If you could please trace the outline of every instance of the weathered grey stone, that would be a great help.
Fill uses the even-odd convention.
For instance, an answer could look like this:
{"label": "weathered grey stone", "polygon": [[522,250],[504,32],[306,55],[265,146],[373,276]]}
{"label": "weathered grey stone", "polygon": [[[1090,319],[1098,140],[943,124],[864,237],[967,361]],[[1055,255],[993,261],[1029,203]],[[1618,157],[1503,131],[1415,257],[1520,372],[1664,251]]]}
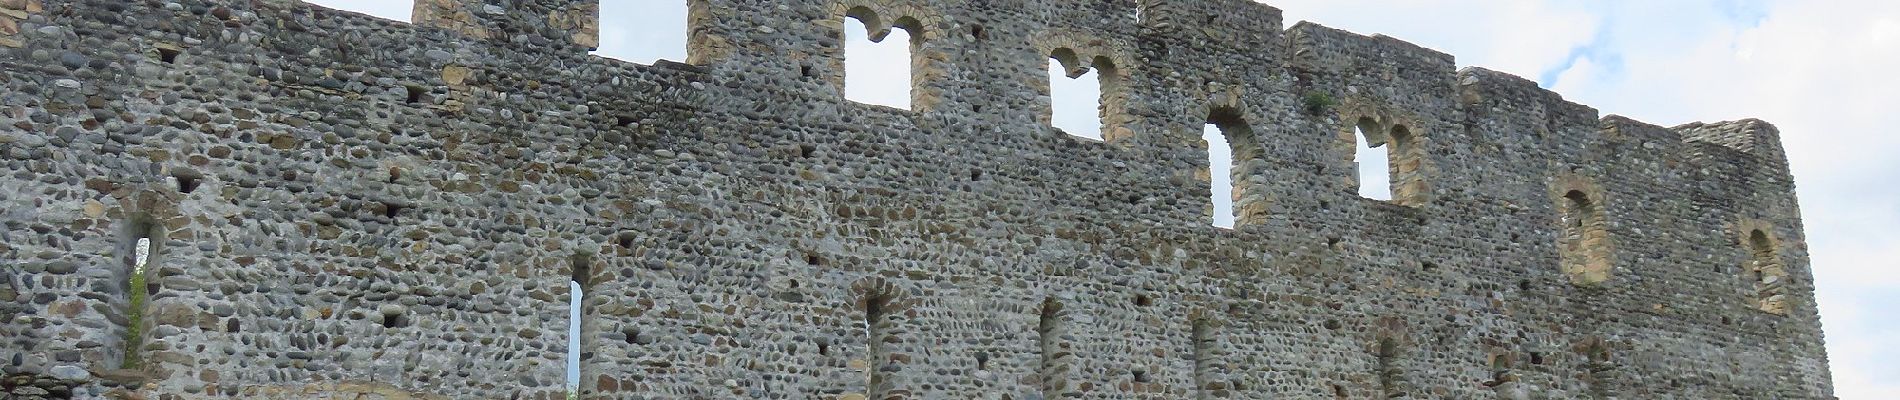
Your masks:
{"label": "weathered grey stone", "polygon": [[[688,62],[639,65],[587,56],[599,35],[595,0],[418,0],[415,26],[288,1],[119,2],[0,0],[0,8],[23,11],[18,33],[0,36],[0,264],[0,348],[10,395],[89,398],[561,398],[573,378],[587,398],[921,399],[926,398],[1459,398],[1737,398],[1830,399],[1831,391],[1800,220],[1777,128],[1755,120],[1662,127],[1599,113],[1511,75],[1457,65],[1451,56],[1400,41],[1303,23],[1284,28],[1279,11],[1247,1],[1207,1],[709,0],[694,2]],[[874,35],[915,28],[909,110],[841,100],[845,14],[871,22]],[[1073,72],[1098,71],[1105,81],[1102,140],[1074,139],[1046,124],[1050,59]],[[1392,201],[1358,197],[1354,135],[1390,148]],[[1213,193],[1202,129],[1217,125],[1234,152],[1233,193]],[[130,250],[139,236],[156,239],[159,256],[138,275]],[[1237,229],[1210,227],[1215,196],[1235,202]],[[579,348],[566,333],[575,282],[583,301]],[[565,376],[567,356],[581,359],[580,377]],[[96,368],[72,380],[68,364]]]}
{"label": "weathered grey stone", "polygon": [[49,376],[57,379],[73,381],[81,380],[90,377],[90,373],[84,369],[79,367],[68,365],[59,365],[48,369]]}

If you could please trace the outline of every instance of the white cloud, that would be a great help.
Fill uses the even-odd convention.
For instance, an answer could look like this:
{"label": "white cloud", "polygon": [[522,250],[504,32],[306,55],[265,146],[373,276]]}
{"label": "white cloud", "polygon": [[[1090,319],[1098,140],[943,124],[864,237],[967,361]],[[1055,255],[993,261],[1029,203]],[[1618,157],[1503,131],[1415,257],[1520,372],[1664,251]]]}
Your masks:
{"label": "white cloud", "polygon": [[1303,20],[1363,34],[1383,34],[1454,55],[1462,65],[1477,65],[1534,79],[1556,60],[1562,60],[1575,47],[1589,43],[1596,34],[1602,17],[1572,3],[1510,0],[1436,0],[1414,1],[1364,0],[1284,0],[1265,2],[1283,10],[1286,27]]}
{"label": "white cloud", "polygon": [[413,1],[403,0],[303,0],[306,2],[336,9],[352,11],[388,19],[405,22],[410,22],[413,9]]}

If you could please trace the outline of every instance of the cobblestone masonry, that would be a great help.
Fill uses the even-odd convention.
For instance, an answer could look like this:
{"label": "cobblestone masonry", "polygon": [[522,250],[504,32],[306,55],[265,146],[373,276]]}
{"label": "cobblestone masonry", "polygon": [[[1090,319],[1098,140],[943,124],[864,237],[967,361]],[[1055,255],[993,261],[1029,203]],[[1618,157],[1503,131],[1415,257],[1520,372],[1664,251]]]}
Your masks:
{"label": "cobblestone masonry", "polygon": [[[1368,37],[1304,22],[1284,30],[1278,9],[1240,0],[693,0],[688,63],[633,64],[586,55],[599,24],[595,0],[422,0],[413,25],[281,0],[0,0],[0,300],[0,390],[12,398],[561,399],[566,353],[582,352],[582,398],[727,399],[1589,399],[1830,399],[1832,394],[1796,198],[1775,127],[1757,120],[1663,127],[1599,113],[1516,77],[1479,68],[1456,69],[1453,57],[1385,36]],[[842,30],[849,16],[915,37],[914,111],[843,101]],[[1071,71],[1103,70],[1105,142],[1072,137],[1048,126],[1046,64],[1053,55]],[[1202,125],[1217,122],[1235,147],[1239,229],[1213,228]],[[1392,148],[1395,201],[1358,198],[1351,155],[1354,126]],[[567,347],[569,280],[588,286],[583,346]],[[132,269],[137,239],[153,239],[150,266]]]}

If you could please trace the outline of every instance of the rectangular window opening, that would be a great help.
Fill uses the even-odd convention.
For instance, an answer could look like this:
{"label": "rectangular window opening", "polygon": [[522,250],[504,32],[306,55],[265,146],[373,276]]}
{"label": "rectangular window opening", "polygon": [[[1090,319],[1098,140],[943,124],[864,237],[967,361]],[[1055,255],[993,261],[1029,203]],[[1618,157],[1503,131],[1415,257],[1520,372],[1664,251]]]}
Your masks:
{"label": "rectangular window opening", "polygon": [[900,28],[888,28],[889,34],[877,41],[871,39],[871,30],[879,28],[866,25],[865,20],[851,19],[862,23],[847,23],[851,26],[845,29],[845,59],[844,94],[846,99],[860,103],[887,106],[907,110],[911,109],[913,80],[912,69],[912,53],[914,45],[911,31]]}
{"label": "rectangular window opening", "polygon": [[1210,186],[1212,197],[1212,226],[1233,229],[1236,224],[1234,205],[1234,192],[1232,176],[1233,154],[1225,132],[1218,124],[1205,124],[1203,137],[1208,143],[1208,168]]}
{"label": "rectangular window opening", "polygon": [[1079,77],[1069,78],[1067,69],[1062,62],[1052,59],[1049,63],[1048,73],[1050,82],[1050,94],[1052,110],[1051,125],[1071,135],[1096,140],[1103,140],[1102,129],[1103,125],[1101,104],[1102,92],[1102,77],[1098,70],[1092,69]]}
{"label": "rectangular window opening", "polygon": [[[603,57],[649,65],[665,60],[688,60],[689,4],[685,1],[626,1],[606,0],[599,3],[599,44],[591,54]],[[691,7],[700,7],[701,1],[694,1]]]}
{"label": "rectangular window opening", "polygon": [[1390,162],[1390,151],[1392,147],[1388,143],[1370,144],[1364,129],[1355,127],[1355,150],[1354,159],[1357,172],[1358,192],[1361,197],[1385,201],[1393,201]]}

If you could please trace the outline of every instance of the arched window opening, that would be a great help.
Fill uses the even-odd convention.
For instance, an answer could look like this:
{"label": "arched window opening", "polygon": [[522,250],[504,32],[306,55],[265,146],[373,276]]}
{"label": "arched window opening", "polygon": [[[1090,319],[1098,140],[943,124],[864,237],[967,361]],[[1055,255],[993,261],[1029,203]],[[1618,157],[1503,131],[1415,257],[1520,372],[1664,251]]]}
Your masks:
{"label": "arched window opening", "polygon": [[1112,140],[1121,138],[1111,132],[1113,128],[1123,123],[1117,97],[1120,84],[1119,72],[1107,57],[1096,57],[1086,69],[1079,64],[1083,61],[1074,51],[1065,48],[1054,51],[1048,69],[1050,83],[1051,125],[1071,135],[1098,140]]}
{"label": "arched window opening", "polygon": [[703,1],[609,1],[598,3],[600,22],[613,21],[599,25],[598,47],[590,53],[598,56],[639,63],[652,64],[660,60],[688,60],[689,10],[704,7]]}
{"label": "arched window opening", "polygon": [[860,22],[857,29],[847,28],[845,34],[844,96],[848,100],[861,103],[887,106],[911,110],[914,81],[913,68],[917,61],[911,56],[921,45],[921,27],[914,20],[906,18],[893,25],[882,25],[880,19],[868,10],[860,8],[848,13],[847,17]]}
{"label": "arched window opening", "polygon": [[1203,138],[1207,143],[1209,154],[1207,176],[1212,194],[1211,203],[1208,213],[1215,227],[1232,228],[1255,223],[1266,215],[1266,203],[1252,190],[1257,178],[1257,165],[1264,156],[1264,149],[1259,145],[1250,128],[1236,109],[1218,108],[1211,112],[1203,132]]}
{"label": "arched window opening", "polygon": [[1422,173],[1423,155],[1410,129],[1402,124],[1383,125],[1373,117],[1362,117],[1353,123],[1354,152],[1350,156],[1356,170],[1351,179],[1361,197],[1391,202],[1402,205],[1416,206],[1424,203],[1426,190]]}
{"label": "arched window opening", "polygon": [[568,339],[569,352],[566,356],[565,369],[568,373],[567,386],[571,392],[584,395],[592,393],[595,389],[589,379],[585,379],[592,371],[590,363],[594,346],[594,339],[597,334],[591,311],[592,286],[593,278],[592,257],[577,255],[570,258],[570,289]]}
{"label": "arched window opening", "polygon": [[1607,280],[1610,273],[1607,224],[1604,220],[1602,206],[1581,190],[1573,190],[1566,193],[1560,206],[1560,219],[1559,246],[1563,271],[1577,284],[1595,284]]}
{"label": "arched window opening", "polygon": [[1062,305],[1053,299],[1046,299],[1043,303],[1037,328],[1040,357],[1038,372],[1043,399],[1061,399],[1070,391],[1068,376],[1073,356],[1069,343],[1064,338],[1068,334]]}
{"label": "arched window opening", "polygon": [[1751,231],[1748,243],[1751,253],[1750,265],[1746,268],[1755,284],[1756,299],[1760,310],[1776,314],[1785,314],[1787,310],[1785,290],[1788,284],[1786,271],[1780,259],[1775,241],[1764,231],[1758,229]]}
{"label": "arched window opening", "polygon": [[1374,140],[1367,135],[1368,132],[1379,133],[1379,126],[1369,118],[1363,118],[1354,128],[1355,150],[1354,157],[1359,195],[1366,198],[1389,201],[1393,199],[1389,152],[1390,148],[1384,140]]}

